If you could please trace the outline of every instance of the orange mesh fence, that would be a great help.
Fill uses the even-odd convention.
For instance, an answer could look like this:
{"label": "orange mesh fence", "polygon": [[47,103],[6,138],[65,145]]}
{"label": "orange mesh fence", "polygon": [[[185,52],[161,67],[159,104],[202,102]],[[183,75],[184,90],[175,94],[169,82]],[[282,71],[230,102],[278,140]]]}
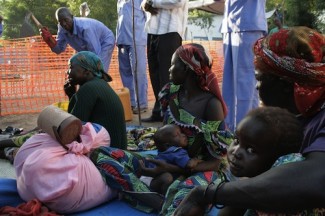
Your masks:
{"label": "orange mesh fence", "polygon": [[[0,40],[0,116],[16,114],[38,113],[46,106],[56,102],[68,100],[63,91],[63,85],[65,80],[66,72],[68,68],[68,60],[75,52],[72,48],[68,47],[65,52],[58,55],[52,52],[39,36],[9,40]],[[218,41],[195,41],[208,48],[213,58],[214,62],[213,70],[218,76],[219,81],[221,82],[222,76],[223,61],[222,54],[222,42]],[[110,85],[115,89],[121,89],[122,85],[118,69],[117,50],[116,48],[113,54],[109,72],[113,79]],[[149,76],[148,74],[148,98],[149,102],[154,102],[154,97]],[[188,41],[183,42],[188,44]]]}

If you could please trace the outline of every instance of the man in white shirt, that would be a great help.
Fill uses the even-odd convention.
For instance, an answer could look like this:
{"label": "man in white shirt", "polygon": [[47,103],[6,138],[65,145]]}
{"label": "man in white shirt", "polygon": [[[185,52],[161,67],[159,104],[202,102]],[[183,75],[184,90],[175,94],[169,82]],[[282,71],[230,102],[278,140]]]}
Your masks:
{"label": "man in white shirt", "polygon": [[147,20],[145,28],[148,34],[147,41],[147,54],[150,78],[155,98],[155,104],[152,111],[152,115],[148,118],[143,120],[143,122],[149,122],[162,121],[162,118],[160,114],[160,106],[158,100],[158,96],[159,92],[165,84],[169,82],[169,69],[171,65],[171,57],[178,47],[181,46],[187,23],[188,13],[188,0],[172,0],[168,1],[158,0],[144,0],[142,4],[143,8],[147,13]]}

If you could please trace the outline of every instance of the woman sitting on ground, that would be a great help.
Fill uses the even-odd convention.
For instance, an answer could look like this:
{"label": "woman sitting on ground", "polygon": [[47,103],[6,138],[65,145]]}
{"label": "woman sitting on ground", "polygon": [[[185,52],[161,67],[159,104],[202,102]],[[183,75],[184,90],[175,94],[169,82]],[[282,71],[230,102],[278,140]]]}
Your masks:
{"label": "woman sitting on ground", "polygon": [[192,171],[192,175],[188,178],[184,180],[177,180],[170,188],[167,198],[173,200],[171,204],[163,206],[163,212],[168,215],[172,213],[188,191],[196,185],[207,184],[220,178],[220,175],[216,173],[224,168],[224,162],[222,157],[226,152],[226,147],[231,141],[231,137],[229,133],[225,131],[225,125],[223,121],[227,113],[227,109],[220,92],[216,75],[212,71],[212,60],[209,54],[204,47],[198,44],[187,44],[178,48],[172,58],[170,71],[171,83],[167,84],[162,90],[159,95],[163,113],[165,123],[179,125],[184,133],[188,136],[189,144],[187,148],[190,157],[194,157],[205,161],[199,164]]}
{"label": "woman sitting on ground", "polygon": [[[187,150],[191,158],[197,158],[204,161],[191,170],[191,176],[183,176],[177,179],[170,187],[167,193],[164,205],[164,209],[161,214],[166,215],[170,215],[185,195],[194,187],[202,184],[206,185],[213,181],[220,181],[221,174],[223,167],[223,163],[227,145],[231,143],[230,135],[225,130],[223,120],[226,114],[226,108],[219,90],[217,80],[215,74],[211,71],[212,61],[208,54],[202,46],[197,44],[189,44],[179,47],[173,56],[170,71],[173,83],[167,87],[160,93],[166,113],[165,123],[177,124],[188,137],[189,141],[189,146]],[[108,185],[114,188],[122,191],[127,190],[139,192],[150,191],[148,187],[140,181],[141,171],[139,160],[144,160],[144,158],[129,152],[105,147],[101,147],[93,152],[91,158],[106,180]],[[174,165],[168,164],[163,161],[148,159],[157,165],[154,169],[145,169],[146,173],[151,172],[153,176],[166,172],[183,174],[184,170]],[[171,92],[167,94],[167,89]]]}
{"label": "woman sitting on ground", "polygon": [[[108,83],[113,79],[104,71],[102,62],[98,56],[89,51],[83,51],[75,54],[69,61],[68,79],[64,87],[64,89],[70,100],[69,103],[68,112],[85,122],[91,122],[99,124],[106,128],[111,137],[111,146],[123,149],[127,149],[126,129],[123,106],[118,96]],[[77,92],[76,90],[76,86],[80,86]]]}
{"label": "woman sitting on ground", "polygon": [[[112,78],[104,71],[102,63],[98,56],[91,52],[87,51],[82,51],[73,55],[69,61],[68,79],[64,86],[64,90],[70,100],[69,103],[68,112],[72,114],[84,122],[90,122],[100,124],[109,132],[111,139],[111,146],[123,149],[127,149],[126,127],[123,106],[118,96],[107,82],[112,81]],[[38,132],[38,130],[32,130],[34,131],[21,136],[15,136],[11,138],[0,141],[0,151],[4,151],[5,157],[13,163],[15,153],[17,150],[25,141]],[[78,91],[76,91],[77,84],[79,87]]]}
{"label": "woman sitting on ground", "polygon": [[[316,208],[325,208],[325,186],[324,182],[325,176],[325,85],[325,37],[315,30],[305,27],[295,27],[288,29],[284,29],[257,41],[254,47],[256,61],[257,77],[260,97],[264,105],[284,108],[296,115],[303,125],[304,133],[300,151],[306,160],[278,166],[252,178],[212,186],[196,187],[183,201],[174,213],[175,216],[195,216],[204,215],[206,208],[208,204],[227,205],[239,208],[247,208],[256,209],[267,212],[300,215],[321,215],[325,213]],[[296,214],[297,211],[305,211],[301,214]]]}

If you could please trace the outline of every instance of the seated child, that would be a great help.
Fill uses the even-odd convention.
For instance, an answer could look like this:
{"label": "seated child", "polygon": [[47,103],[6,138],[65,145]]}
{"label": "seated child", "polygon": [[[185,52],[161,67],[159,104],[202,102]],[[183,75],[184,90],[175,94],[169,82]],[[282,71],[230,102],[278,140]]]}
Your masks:
{"label": "seated child", "polygon": [[[290,153],[299,152],[302,143],[303,131],[301,124],[295,116],[287,111],[287,110],[276,107],[260,107],[249,112],[243,120],[239,123],[235,132],[235,138],[228,150],[227,157],[231,174],[237,177],[254,177],[270,169],[275,162],[279,157],[284,158],[284,157],[289,158],[289,154],[291,159],[302,160],[302,156],[298,153],[294,154],[290,154]],[[244,215],[246,209],[236,209],[231,207],[227,207],[221,210],[220,210],[218,215]]]}
{"label": "seated child", "polygon": [[[184,168],[184,172],[193,169],[201,160],[194,158],[191,159],[188,154],[186,148],[188,144],[187,136],[181,132],[181,129],[176,125],[168,124],[163,126],[157,130],[153,137],[155,144],[158,150],[158,153],[155,159],[167,161],[165,162],[176,165],[180,167],[180,168]],[[150,187],[150,190],[157,192],[161,194],[165,194],[169,186],[178,176],[173,173],[169,173],[167,172],[157,176],[154,176],[149,173],[146,173],[144,168],[142,174],[144,175],[140,179]],[[156,165],[152,163],[147,163],[144,165],[148,168],[152,168]]]}

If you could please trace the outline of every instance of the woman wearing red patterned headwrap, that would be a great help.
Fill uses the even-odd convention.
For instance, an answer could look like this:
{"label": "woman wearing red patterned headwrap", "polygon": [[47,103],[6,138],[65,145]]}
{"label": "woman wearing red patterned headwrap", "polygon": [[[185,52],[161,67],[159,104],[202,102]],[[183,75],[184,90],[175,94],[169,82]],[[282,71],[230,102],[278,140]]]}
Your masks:
{"label": "woman wearing red patterned headwrap", "polygon": [[256,42],[254,49],[256,60],[257,78],[259,82],[258,88],[261,99],[266,106],[275,106],[288,109],[300,119],[304,127],[304,137],[300,151],[306,160],[279,166],[271,169],[262,174],[252,178],[218,185],[219,186],[198,187],[191,191],[173,215],[179,216],[203,215],[206,206],[210,203],[221,205],[230,205],[235,207],[256,209],[268,212],[279,213],[283,212],[292,214],[298,211],[304,211],[301,215],[323,215],[321,208],[325,208],[325,171],[324,167],[325,161],[325,65],[325,37],[316,31],[305,27],[295,27],[290,29],[285,29],[261,39]]}
{"label": "woman wearing red patterned headwrap", "polygon": [[227,113],[227,109],[220,92],[216,75],[212,71],[212,60],[209,53],[202,45],[192,43],[184,45],[178,48],[172,57],[170,70],[170,78],[172,82],[166,85],[159,94],[160,101],[162,105],[162,109],[164,116],[164,124],[177,124],[188,137],[188,145],[187,149],[189,156],[198,158],[204,161],[197,166],[191,171],[191,175],[184,180],[176,180],[170,188],[166,197],[167,201],[163,208],[162,215],[171,215],[180,202],[191,189],[198,185],[206,185],[212,182],[219,182],[223,177],[221,173],[224,167],[223,162],[227,146],[231,141],[230,134],[225,131],[225,125],[223,121]]}
{"label": "woman wearing red patterned headwrap", "polygon": [[[190,190],[199,185],[207,185],[212,182],[218,183],[225,178],[226,168],[225,164],[227,148],[232,140],[232,135],[226,129],[223,120],[227,112],[226,107],[222,99],[215,74],[211,72],[212,61],[205,49],[200,45],[196,44],[182,45],[173,55],[169,71],[173,83],[168,85],[159,95],[162,103],[165,114],[165,123],[177,125],[181,128],[182,132],[187,136],[188,144],[186,149],[190,157],[199,159],[201,162],[191,169],[185,169],[165,162],[161,160],[147,159],[157,165],[153,168],[146,168],[140,165],[145,158],[138,154],[118,149],[114,149],[107,147],[100,148],[94,151],[90,158],[101,172],[108,185],[119,191],[132,191],[134,195],[139,195],[142,199],[129,200],[130,204],[143,211],[149,212],[153,210],[161,210],[160,214],[165,216],[172,215],[179,203],[187,194]],[[167,194],[162,199],[156,200],[147,185],[140,181],[139,177],[143,174],[154,177],[166,172],[181,175],[169,186]],[[159,203],[163,201],[163,208]]]}

